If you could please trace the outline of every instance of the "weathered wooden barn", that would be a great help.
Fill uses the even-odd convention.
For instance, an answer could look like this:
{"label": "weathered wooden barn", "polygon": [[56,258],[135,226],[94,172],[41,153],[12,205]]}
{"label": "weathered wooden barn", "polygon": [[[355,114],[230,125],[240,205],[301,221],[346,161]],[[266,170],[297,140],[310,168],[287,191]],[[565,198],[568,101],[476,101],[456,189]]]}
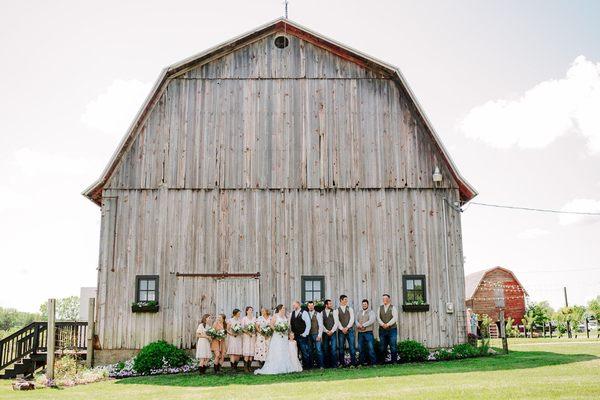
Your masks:
{"label": "weathered wooden barn", "polygon": [[487,314],[494,322],[499,322],[499,312],[502,308],[505,313],[505,318],[512,318],[518,323],[520,323],[525,313],[527,292],[514,273],[508,269],[499,266],[475,272],[470,274],[465,277],[466,306],[478,315]]}
{"label": "weathered wooden barn", "polygon": [[[378,305],[382,294],[390,293],[395,304],[402,307],[399,320],[399,338],[416,338],[431,347],[446,346],[465,341],[464,279],[460,215],[456,206],[476,196],[475,190],[462,178],[399,70],[285,19],[279,19],[165,69],[99,180],[83,193],[102,208],[97,310],[98,361],[126,357],[152,340],[163,339],[188,349],[194,344],[195,327],[201,315],[249,305],[272,307],[279,303],[290,304],[293,299],[334,298],[346,293],[356,306],[363,297]],[[132,302],[156,300],[156,307],[132,308]]]}

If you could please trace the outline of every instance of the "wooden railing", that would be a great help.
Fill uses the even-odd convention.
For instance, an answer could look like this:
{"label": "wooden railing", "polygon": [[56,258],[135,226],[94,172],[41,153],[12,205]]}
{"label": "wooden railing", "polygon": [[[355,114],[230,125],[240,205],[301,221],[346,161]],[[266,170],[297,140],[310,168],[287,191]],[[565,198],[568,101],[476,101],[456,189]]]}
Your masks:
{"label": "wooden railing", "polygon": [[[14,363],[31,354],[45,353],[47,349],[47,322],[33,322],[16,332],[0,340],[0,370],[1,370]],[[58,352],[81,352],[86,350],[87,346],[86,340],[87,330],[87,322],[56,322],[55,347]]]}

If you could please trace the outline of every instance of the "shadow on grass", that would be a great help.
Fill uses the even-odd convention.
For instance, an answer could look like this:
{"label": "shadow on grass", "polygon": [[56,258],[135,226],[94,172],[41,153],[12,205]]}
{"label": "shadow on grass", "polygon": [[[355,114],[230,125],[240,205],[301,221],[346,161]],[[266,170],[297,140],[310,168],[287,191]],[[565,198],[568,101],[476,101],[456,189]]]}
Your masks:
{"label": "shadow on grass", "polygon": [[364,367],[353,369],[337,369],[315,370],[283,375],[255,375],[238,372],[237,374],[226,372],[219,375],[208,373],[202,376],[195,374],[184,374],[137,377],[122,379],[115,383],[124,385],[133,384],[191,387],[211,387],[235,385],[260,385],[300,381],[305,382],[331,381],[380,377],[459,373],[525,369],[582,362],[597,359],[597,356],[588,354],[567,354],[539,351],[514,351],[510,354],[468,359],[440,362],[433,362],[370,367]]}

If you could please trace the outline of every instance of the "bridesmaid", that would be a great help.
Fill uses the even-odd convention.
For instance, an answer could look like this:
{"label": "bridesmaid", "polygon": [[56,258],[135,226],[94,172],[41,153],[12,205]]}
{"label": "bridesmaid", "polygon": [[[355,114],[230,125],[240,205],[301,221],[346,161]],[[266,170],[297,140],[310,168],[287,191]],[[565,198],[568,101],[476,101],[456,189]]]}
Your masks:
{"label": "bridesmaid", "polygon": [[[256,332],[256,319],[254,315],[253,307],[247,306],[245,309],[245,315],[242,320],[242,325],[244,328],[244,333],[242,337],[243,341],[244,372],[251,372],[251,366],[255,352]],[[247,327],[251,325],[255,326],[254,327],[254,333],[245,332]]]}
{"label": "bridesmaid", "polygon": [[240,309],[234,309],[232,313],[232,318],[228,320],[227,327],[227,353],[229,356],[229,360],[233,371],[237,371],[237,366],[240,358],[243,354],[243,350],[242,333],[235,333],[233,329],[236,326],[242,327],[242,322],[240,316]]}
{"label": "bridesmaid", "polygon": [[[256,337],[255,354],[254,359],[260,362],[261,368],[266,360],[270,340],[270,337],[266,337],[259,333],[258,333]],[[256,323],[257,328],[257,332],[260,332],[260,329],[270,325],[270,314],[269,310],[263,307],[260,312],[261,312],[261,316],[257,318]]]}
{"label": "bridesmaid", "polygon": [[[211,344],[211,349],[214,354],[214,372],[219,373],[222,363],[223,365],[226,350],[225,347],[225,339],[212,339]],[[212,327],[216,330],[220,330],[225,331],[225,314],[218,314]]]}
{"label": "bridesmaid", "polygon": [[198,338],[196,348],[196,357],[199,361],[199,370],[200,374],[205,374],[211,357],[211,348],[210,337],[206,333],[206,331],[210,325],[212,321],[212,317],[208,314],[204,314],[198,327],[196,333],[196,337]]}

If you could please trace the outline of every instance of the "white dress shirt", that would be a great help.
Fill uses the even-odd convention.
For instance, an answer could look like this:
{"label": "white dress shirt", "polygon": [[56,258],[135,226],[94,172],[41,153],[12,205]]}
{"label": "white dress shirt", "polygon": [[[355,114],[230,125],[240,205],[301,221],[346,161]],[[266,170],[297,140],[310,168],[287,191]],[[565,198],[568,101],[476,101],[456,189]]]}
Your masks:
{"label": "white dress shirt", "polygon": [[[376,317],[374,312],[370,309],[365,310],[361,309],[359,313],[363,316],[368,314],[368,319],[363,325],[364,328],[368,327],[374,324],[376,320]],[[357,327],[358,325],[358,319],[357,321]]]}
{"label": "white dress shirt", "polygon": [[[337,321],[335,315],[335,310],[330,310],[326,308],[323,312],[323,314],[321,319],[322,321],[328,317],[329,317],[329,313],[333,313],[334,319],[334,324],[330,332],[334,333],[337,331],[338,327]],[[326,330],[324,326],[323,324],[324,331],[325,330]]]}
{"label": "white dress shirt", "polygon": [[311,325],[311,321],[309,316],[307,312],[305,312],[301,309],[297,309],[299,310],[295,310],[290,313],[289,322],[291,327],[291,318],[295,316],[297,313],[301,313],[301,317],[305,323],[306,327],[304,331],[300,336],[305,337],[309,334]]}
{"label": "white dress shirt", "polygon": [[[388,323],[389,327],[396,324],[398,320],[398,316],[397,307],[393,306],[392,309],[392,318]],[[381,320],[380,316],[379,309],[378,307],[377,318],[378,322],[381,327],[385,323]],[[383,305],[384,309],[384,312],[388,312],[386,311],[392,306],[391,304],[387,306]]]}
{"label": "white dress shirt", "polygon": [[312,311],[308,311],[309,317],[311,323],[308,325],[312,325],[312,318],[315,313],[316,315],[318,326],[318,336],[320,339],[324,330],[323,319],[323,318],[321,313],[314,310]]}
{"label": "white dress shirt", "polygon": [[353,309],[347,306],[340,306],[339,308],[345,313],[347,308],[348,309],[350,314],[350,318],[347,326],[342,326],[342,325],[339,320],[338,311],[338,309],[334,310],[334,319],[336,323],[340,330],[343,328],[352,328],[354,325],[354,314]]}

